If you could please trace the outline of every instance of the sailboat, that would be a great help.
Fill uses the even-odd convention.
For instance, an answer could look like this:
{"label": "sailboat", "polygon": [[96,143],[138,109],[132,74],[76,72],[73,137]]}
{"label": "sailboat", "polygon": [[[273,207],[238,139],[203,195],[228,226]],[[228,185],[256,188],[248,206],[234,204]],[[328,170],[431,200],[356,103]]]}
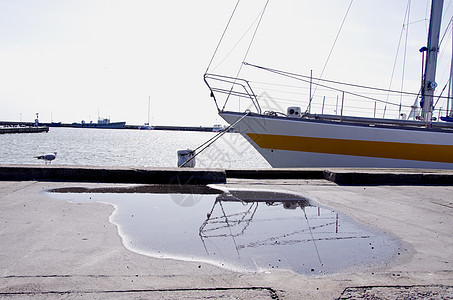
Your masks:
{"label": "sailboat", "polygon": [[149,95],[148,104],[148,117],[147,122],[144,123],[144,125],[139,127],[139,130],[154,130],[155,128],[155,127],[150,125],[150,97]]}
{"label": "sailboat", "polygon": [[[421,115],[416,120],[399,119],[369,118],[338,115],[312,114],[295,106],[288,107],[286,113],[263,112],[259,101],[248,80],[205,72],[204,79],[211,92],[211,96],[216,103],[219,115],[230,124],[267,160],[272,167],[348,167],[453,169],[453,124],[444,122],[433,121],[433,101],[436,84],[435,79],[443,0],[432,0],[427,46],[423,48],[425,59],[421,91]],[[219,103],[222,94],[227,100],[234,97],[249,99],[253,105],[250,110],[244,111],[227,110]],[[288,72],[289,76],[298,76]]]}

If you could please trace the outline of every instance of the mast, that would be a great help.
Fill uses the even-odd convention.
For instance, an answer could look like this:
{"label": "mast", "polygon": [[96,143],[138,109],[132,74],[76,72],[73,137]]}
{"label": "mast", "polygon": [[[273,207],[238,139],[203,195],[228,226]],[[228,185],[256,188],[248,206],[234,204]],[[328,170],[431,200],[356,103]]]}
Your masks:
{"label": "mast", "polygon": [[150,97],[149,95],[148,104],[148,121],[147,125],[151,124],[150,123]]}
{"label": "mast", "polygon": [[[449,117],[453,117],[453,73],[453,54],[452,54],[450,70],[449,87],[448,93],[447,112],[447,116]],[[451,20],[452,28],[452,34],[453,32],[453,19]],[[452,51],[453,49],[453,34],[452,36]]]}
{"label": "mast", "polygon": [[425,66],[424,78],[422,88],[422,98],[421,102],[422,110],[422,118],[428,123],[430,123],[432,118],[433,98],[434,91],[437,85],[435,81],[435,77],[437,61],[437,56],[439,49],[439,41],[440,29],[443,6],[443,0],[432,0],[430,20],[428,37],[427,52]]}

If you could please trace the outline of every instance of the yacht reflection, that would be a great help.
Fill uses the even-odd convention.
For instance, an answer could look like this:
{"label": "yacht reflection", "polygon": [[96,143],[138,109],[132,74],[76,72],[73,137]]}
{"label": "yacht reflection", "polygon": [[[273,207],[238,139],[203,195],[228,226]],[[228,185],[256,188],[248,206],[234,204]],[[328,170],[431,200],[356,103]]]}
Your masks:
{"label": "yacht reflection", "polygon": [[[209,253],[206,243],[208,239],[212,240],[218,238],[231,238],[238,256],[240,256],[239,250],[249,247],[255,248],[256,247],[270,245],[283,245],[312,242],[316,248],[316,240],[313,235],[313,230],[330,226],[335,226],[334,233],[338,233],[338,215],[330,210],[323,223],[311,226],[305,210],[308,207],[314,207],[307,198],[302,196],[284,193],[261,191],[229,191],[217,196],[210,211],[199,229],[199,236],[208,255]],[[280,231],[267,232],[266,237],[262,236],[260,240],[256,241],[248,241],[254,236],[244,239],[249,242],[241,244],[237,242],[237,238],[244,235],[252,222],[260,205],[279,207],[293,211],[300,207],[302,213],[298,217],[299,220],[306,220],[303,228],[286,227]],[[235,209],[229,212],[225,205],[233,202],[237,202],[242,203],[242,210]],[[282,221],[282,213],[276,213],[276,217],[264,220],[260,220],[261,224],[267,221],[278,223],[277,222]],[[321,211],[318,206],[317,212],[317,216],[321,217]],[[227,208],[232,208],[230,204]]]}
{"label": "yacht reflection", "polygon": [[116,210],[110,221],[119,227],[124,244],[133,245],[132,251],[139,251],[157,257],[209,261],[236,270],[264,270],[273,268],[288,269],[301,273],[310,274],[321,272],[334,272],[355,266],[378,264],[396,257],[397,244],[394,239],[358,223],[326,207],[320,207],[303,196],[285,193],[243,190],[224,191],[199,187],[188,188],[151,186],[124,188],[114,186],[100,189],[66,189],[48,193],[58,199],[77,203],[94,202],[109,203],[115,206]]}
{"label": "yacht reflection", "polygon": [[248,203],[253,203],[264,202],[268,205],[274,205],[274,203],[283,204],[284,208],[290,209],[294,209],[298,207],[302,208],[306,206],[311,206],[309,200],[303,196],[292,194],[275,192],[265,191],[232,190],[234,191],[225,192],[216,198],[217,201],[228,201]]}

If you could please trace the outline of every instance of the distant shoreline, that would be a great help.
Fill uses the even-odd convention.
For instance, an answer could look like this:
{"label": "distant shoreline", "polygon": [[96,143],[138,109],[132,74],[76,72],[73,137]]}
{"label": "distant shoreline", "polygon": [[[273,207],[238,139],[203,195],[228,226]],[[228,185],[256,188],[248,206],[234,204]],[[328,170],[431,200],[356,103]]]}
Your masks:
{"label": "distant shoreline", "polygon": [[[163,125],[149,126],[153,129],[141,129],[142,125],[125,125],[124,128],[107,128],[97,127],[99,128],[91,127],[86,127],[74,126],[74,124],[64,123],[57,123],[51,122],[53,123],[39,123],[39,126],[50,127],[56,127],[79,128],[84,128],[107,129],[124,129],[143,130],[147,131],[148,130],[157,130],[180,131],[189,131],[210,132],[214,132],[214,127],[197,126],[161,126]],[[28,122],[6,121],[0,121],[0,126],[21,126],[34,127],[36,123],[32,122]],[[233,132],[233,130],[229,130],[229,132]]]}
{"label": "distant shoreline", "polygon": [[48,132],[50,127],[46,126],[20,126],[8,127],[4,127],[0,125],[0,134],[6,134],[25,133],[33,133]]}

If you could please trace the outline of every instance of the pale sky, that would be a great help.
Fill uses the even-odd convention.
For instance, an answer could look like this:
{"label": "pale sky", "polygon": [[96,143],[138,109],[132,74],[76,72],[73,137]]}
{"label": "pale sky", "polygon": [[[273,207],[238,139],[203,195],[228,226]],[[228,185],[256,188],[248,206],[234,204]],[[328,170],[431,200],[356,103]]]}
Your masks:
{"label": "pale sky", "polygon": [[[237,0],[184,0],[162,1],[140,0],[0,0],[0,121],[32,121],[38,111],[42,122],[65,122],[96,121],[98,117],[110,117],[112,121],[125,121],[133,126],[147,122],[148,96],[151,100],[151,124],[170,125],[211,126],[216,123],[222,123],[203,80],[203,75]],[[329,0],[319,1],[297,0],[271,0],[246,60],[251,63],[306,75],[320,76],[340,25],[351,0]],[[388,88],[402,26],[408,2],[391,0],[354,0],[323,76],[327,79]],[[235,76],[250,41],[250,36],[254,29],[248,30],[266,2],[261,0],[243,0],[213,62],[210,72]],[[421,57],[418,49],[425,45],[430,1],[412,1],[406,62],[404,91],[417,92],[420,79]],[[451,28],[443,42],[444,49],[439,53],[438,82],[441,90],[449,76],[451,49]],[[453,14],[450,0],[444,2],[444,23],[441,36]],[[300,97],[300,103],[293,103],[306,108],[308,92],[305,85],[290,102]],[[282,86],[269,90],[268,95],[277,102],[283,97]],[[251,80],[280,83],[280,79],[258,75]],[[397,70],[391,87],[397,89],[401,84],[401,70]],[[239,76],[255,75],[256,71],[245,67]],[[278,106],[284,109],[290,104],[284,99]],[[315,93],[321,97],[321,89]],[[401,67],[401,57],[397,63]]]}

